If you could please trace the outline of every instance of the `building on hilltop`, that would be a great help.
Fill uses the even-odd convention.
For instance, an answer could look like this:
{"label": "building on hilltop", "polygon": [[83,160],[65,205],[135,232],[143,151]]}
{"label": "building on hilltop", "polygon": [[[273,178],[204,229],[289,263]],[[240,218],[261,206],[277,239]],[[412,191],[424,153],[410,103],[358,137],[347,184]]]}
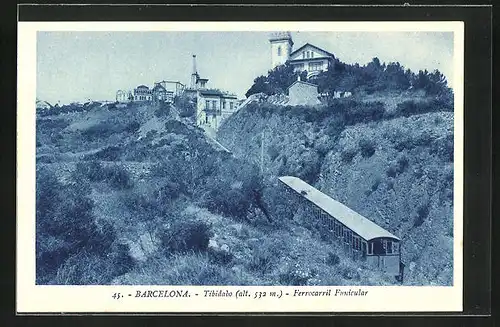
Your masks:
{"label": "building on hilltop", "polygon": [[120,102],[122,103],[129,102],[134,100],[134,97],[131,91],[119,90],[118,90],[116,94],[116,102]]}
{"label": "building on hilltop", "polygon": [[163,101],[167,102],[172,103],[174,98],[174,92],[172,91],[167,91],[165,87],[160,83],[156,82],[154,88],[153,86],[152,92],[154,99],[154,100]]}
{"label": "building on hilltop", "polygon": [[269,41],[271,45],[271,60],[272,64],[271,69],[286,63],[293,65],[296,72],[307,71],[307,78],[318,74],[319,72],[331,69],[334,64],[335,56],[331,53],[314,45],[307,43],[296,50],[293,50],[293,40],[290,32],[279,32],[271,34]]}
{"label": "building on hilltop", "polygon": [[152,91],[148,86],[144,85],[140,85],[134,89],[134,101],[152,101]]}
{"label": "building on hilltop", "polygon": [[211,128],[217,131],[223,120],[224,120],[233,114],[238,109],[238,98],[234,95],[217,90],[205,89],[198,91],[197,98],[196,122],[198,126]]}
{"label": "building on hilltop", "polygon": [[236,95],[216,89],[207,88],[208,78],[201,78],[197,70],[196,63],[196,55],[193,55],[193,69],[189,86],[183,90],[183,94],[194,101],[196,105],[195,121],[197,125],[205,129],[210,129],[214,131],[217,131],[223,121],[235,112],[239,106],[239,103]]}
{"label": "building on hilltop", "polygon": [[164,80],[163,80],[159,82],[155,82],[155,84],[159,84],[164,88],[166,89],[167,93],[169,93],[173,94],[173,97],[178,96],[182,93],[185,87],[186,86],[182,83],[178,81]]}
{"label": "building on hilltop", "polygon": [[[141,102],[148,101],[146,102],[156,101],[160,101],[172,103],[177,92],[172,90],[167,90],[165,86],[168,81],[162,81],[160,82],[155,82],[153,88],[150,89],[147,85],[140,85],[134,89],[134,92],[132,98],[133,101]],[[169,82],[171,83],[183,85],[178,82]],[[117,95],[118,98],[118,92]]]}
{"label": "building on hilltop", "polygon": [[307,105],[309,106],[322,104],[320,103],[318,89],[317,85],[307,82],[301,81],[299,76],[298,81],[296,81],[287,88],[288,94],[288,101],[287,105]]}

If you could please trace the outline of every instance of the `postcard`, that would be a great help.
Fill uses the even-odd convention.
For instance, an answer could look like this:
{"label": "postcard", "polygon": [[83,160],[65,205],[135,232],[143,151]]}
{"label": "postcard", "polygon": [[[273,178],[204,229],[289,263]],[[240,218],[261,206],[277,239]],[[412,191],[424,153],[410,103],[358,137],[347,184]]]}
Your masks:
{"label": "postcard", "polygon": [[426,312],[462,310],[463,257],[463,114],[464,26],[462,22],[248,22],[18,22],[17,197],[17,312],[83,312],[191,312]]}

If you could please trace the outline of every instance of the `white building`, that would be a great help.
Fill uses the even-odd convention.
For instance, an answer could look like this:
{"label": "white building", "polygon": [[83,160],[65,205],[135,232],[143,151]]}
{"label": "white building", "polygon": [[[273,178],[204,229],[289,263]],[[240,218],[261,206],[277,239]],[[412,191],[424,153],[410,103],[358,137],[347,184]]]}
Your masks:
{"label": "white building", "polygon": [[308,78],[317,74],[322,71],[326,71],[332,67],[334,63],[335,56],[331,53],[314,45],[307,43],[296,50],[293,50],[293,40],[290,32],[281,32],[277,33],[273,33],[269,40],[271,44],[271,58],[272,64],[271,68],[287,63],[292,64],[297,72],[307,71],[307,76]]}
{"label": "white building", "polygon": [[184,95],[192,99],[196,102],[196,124],[206,130],[208,129],[213,133],[217,131],[223,121],[235,112],[240,105],[236,96],[228,92],[224,92],[217,89],[211,89],[207,88],[208,78],[201,78],[196,67],[196,55],[193,55],[193,70],[191,75],[190,86],[184,89]]}
{"label": "white building", "polygon": [[208,127],[216,131],[217,131],[223,121],[234,113],[238,107],[238,100],[236,96],[232,94],[226,93],[216,90],[205,89],[203,90],[198,90],[197,97],[196,121],[198,126],[204,127]]}

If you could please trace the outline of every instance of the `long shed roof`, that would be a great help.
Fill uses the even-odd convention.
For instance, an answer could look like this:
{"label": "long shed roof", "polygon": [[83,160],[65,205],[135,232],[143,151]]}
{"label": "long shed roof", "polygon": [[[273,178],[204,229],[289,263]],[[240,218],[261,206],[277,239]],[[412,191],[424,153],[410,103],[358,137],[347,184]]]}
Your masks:
{"label": "long shed roof", "polygon": [[289,176],[283,176],[278,179],[305,198],[313,203],[367,241],[377,238],[384,237],[400,240],[400,239],[388,231],[341,203],[333,199],[297,177]]}

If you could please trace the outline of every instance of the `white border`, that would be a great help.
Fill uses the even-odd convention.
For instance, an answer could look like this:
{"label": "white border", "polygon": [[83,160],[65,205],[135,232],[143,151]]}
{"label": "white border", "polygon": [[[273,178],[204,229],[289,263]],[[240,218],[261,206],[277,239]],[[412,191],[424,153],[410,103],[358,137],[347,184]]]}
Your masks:
{"label": "white border", "polygon": [[[463,253],[463,148],[464,26],[462,22],[167,22],[18,22],[17,172],[17,301],[16,305],[18,313],[27,312],[343,312],[462,311]],[[380,287],[362,287],[369,295],[361,297],[283,297],[279,299],[268,297],[258,300],[250,298],[207,298],[203,297],[143,299],[134,297],[136,290],[171,289],[184,289],[201,294],[204,289],[221,289],[235,292],[240,289],[267,291],[280,291],[293,293],[295,289],[310,290],[341,289],[346,291],[350,287],[232,287],[180,286],[176,287],[126,286],[35,286],[35,144],[36,54],[36,31],[275,31],[279,30],[302,31],[445,31],[454,32],[454,78],[453,83],[455,95],[454,132],[454,251],[453,287],[412,287],[402,286]],[[116,292],[133,295],[120,300],[114,300],[111,296]]]}

